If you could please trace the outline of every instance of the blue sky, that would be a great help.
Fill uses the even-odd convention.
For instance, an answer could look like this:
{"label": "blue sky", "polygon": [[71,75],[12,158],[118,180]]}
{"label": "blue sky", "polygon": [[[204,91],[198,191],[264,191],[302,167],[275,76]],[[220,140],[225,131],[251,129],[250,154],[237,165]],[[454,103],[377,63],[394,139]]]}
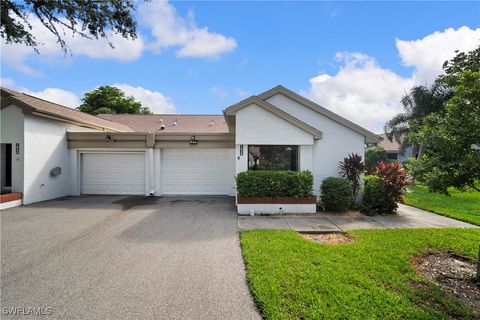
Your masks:
{"label": "blue sky", "polygon": [[41,55],[32,54],[30,49],[2,44],[1,84],[73,106],[77,104],[83,93],[98,86],[115,84],[159,112],[216,114],[226,107],[250,95],[259,93],[276,85],[281,84],[374,131],[379,131],[386,120],[401,109],[399,102],[400,96],[414,84],[430,83],[441,70],[441,62],[453,56],[454,49],[471,50],[480,43],[480,2],[222,2],[175,2],[167,3],[154,1],[150,3],[140,3],[137,14],[141,40],[134,43],[119,40],[114,53],[101,41],[71,40],[73,56],[63,57],[53,39],[40,32],[39,37],[46,44],[40,48]]}

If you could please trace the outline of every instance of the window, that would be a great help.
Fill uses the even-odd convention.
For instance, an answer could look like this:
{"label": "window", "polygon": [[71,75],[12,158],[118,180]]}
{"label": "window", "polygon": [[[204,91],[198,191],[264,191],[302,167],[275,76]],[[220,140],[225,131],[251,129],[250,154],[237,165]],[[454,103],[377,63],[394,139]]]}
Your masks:
{"label": "window", "polygon": [[248,166],[249,170],[287,170],[298,171],[298,146],[292,145],[248,145]]}
{"label": "window", "polygon": [[387,156],[388,159],[391,160],[397,160],[398,154],[396,153],[388,153]]}

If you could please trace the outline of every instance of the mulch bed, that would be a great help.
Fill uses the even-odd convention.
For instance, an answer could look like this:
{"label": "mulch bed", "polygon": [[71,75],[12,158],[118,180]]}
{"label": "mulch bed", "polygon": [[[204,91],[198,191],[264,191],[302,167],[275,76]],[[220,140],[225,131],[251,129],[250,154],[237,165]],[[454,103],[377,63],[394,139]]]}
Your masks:
{"label": "mulch bed", "polygon": [[301,233],[301,236],[306,239],[314,241],[320,243],[334,244],[349,243],[354,241],[352,238],[345,234],[341,233],[331,233],[311,234]]}
{"label": "mulch bed", "polygon": [[413,263],[417,270],[417,272],[427,279],[438,285],[443,292],[456,298],[466,305],[470,307],[477,312],[480,312],[480,285],[475,282],[476,270],[476,262],[454,254],[448,253],[436,252],[427,254],[414,258]]}

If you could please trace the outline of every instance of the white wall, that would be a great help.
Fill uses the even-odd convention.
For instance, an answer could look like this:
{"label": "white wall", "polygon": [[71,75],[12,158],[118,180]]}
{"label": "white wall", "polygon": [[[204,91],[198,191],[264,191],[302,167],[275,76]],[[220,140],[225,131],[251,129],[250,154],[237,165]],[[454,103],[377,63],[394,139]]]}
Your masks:
{"label": "white wall", "polygon": [[314,191],[318,195],[320,186],[322,180],[329,176],[340,176],[338,172],[338,164],[347,154],[356,153],[360,155],[364,158],[365,140],[364,136],[350,129],[291,99],[281,94],[277,94],[266,100],[271,104],[323,132],[323,138],[315,141],[313,148],[313,161],[312,165],[314,177]]}
{"label": "white wall", "polygon": [[[312,170],[313,155],[312,148],[314,141],[313,135],[303,130],[272,113],[254,104],[252,104],[236,112],[236,124],[235,133],[236,145],[235,174],[248,170],[248,144],[269,145],[300,145],[300,170]],[[241,155],[240,149],[243,145],[243,155]]]}
{"label": "white wall", "polygon": [[[9,106],[0,110],[1,124],[1,136],[0,134],[1,143],[8,143],[12,144],[12,192],[24,192],[23,183],[24,185],[24,174],[23,170],[24,164],[24,116],[22,111],[19,107],[12,105]],[[20,148],[19,150],[19,154],[16,154],[16,143],[19,143]]]}
{"label": "white wall", "polygon": [[313,136],[305,131],[293,125],[287,121],[260,107],[253,104],[236,112],[236,144],[258,144],[305,145],[309,145],[313,144]]}
{"label": "white wall", "polygon": [[[25,131],[25,149],[24,182],[24,204],[56,198],[69,195],[69,178],[70,167],[66,133],[69,126],[63,122],[45,119],[35,116],[25,115],[24,127]],[[51,176],[51,170],[56,167],[61,167],[61,174],[58,176]]]}

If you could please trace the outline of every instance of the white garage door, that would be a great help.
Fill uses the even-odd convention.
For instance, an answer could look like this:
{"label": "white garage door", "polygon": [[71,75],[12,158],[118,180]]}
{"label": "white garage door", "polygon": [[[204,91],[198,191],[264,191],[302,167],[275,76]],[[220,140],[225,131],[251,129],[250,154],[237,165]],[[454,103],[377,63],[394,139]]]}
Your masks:
{"label": "white garage door", "polygon": [[145,153],[82,153],[81,178],[81,186],[82,194],[99,194],[122,195],[143,195],[145,192]]}
{"label": "white garage door", "polygon": [[190,149],[162,149],[162,168],[161,172],[162,188],[163,194],[219,195],[227,195],[232,192],[233,174],[233,149],[207,149],[194,148]]}

